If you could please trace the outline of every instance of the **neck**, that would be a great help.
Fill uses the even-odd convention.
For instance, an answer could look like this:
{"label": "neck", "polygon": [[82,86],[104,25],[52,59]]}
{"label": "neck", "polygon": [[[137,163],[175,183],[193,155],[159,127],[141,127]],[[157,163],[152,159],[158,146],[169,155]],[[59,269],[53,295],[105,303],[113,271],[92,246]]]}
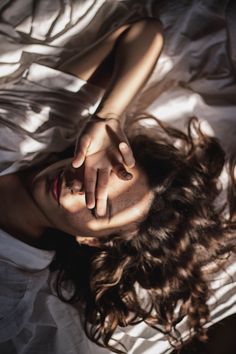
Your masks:
{"label": "neck", "polygon": [[48,225],[44,216],[38,208],[31,196],[24,183],[26,177],[22,174],[10,174],[12,175],[0,176],[0,193],[1,197],[0,214],[0,227],[13,236],[31,245],[36,246],[40,240],[41,236]]}

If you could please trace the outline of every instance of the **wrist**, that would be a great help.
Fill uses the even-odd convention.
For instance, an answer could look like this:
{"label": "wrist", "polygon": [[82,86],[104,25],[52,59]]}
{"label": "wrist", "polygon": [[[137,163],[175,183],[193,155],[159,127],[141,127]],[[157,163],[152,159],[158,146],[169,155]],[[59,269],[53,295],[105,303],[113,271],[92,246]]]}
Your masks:
{"label": "wrist", "polygon": [[120,121],[119,117],[111,116],[111,115],[104,117],[100,117],[100,116],[96,114],[92,114],[94,115],[91,115],[89,121],[95,123],[100,123],[105,122],[107,123],[112,122],[110,123],[114,122],[115,124],[115,122],[120,123]]}

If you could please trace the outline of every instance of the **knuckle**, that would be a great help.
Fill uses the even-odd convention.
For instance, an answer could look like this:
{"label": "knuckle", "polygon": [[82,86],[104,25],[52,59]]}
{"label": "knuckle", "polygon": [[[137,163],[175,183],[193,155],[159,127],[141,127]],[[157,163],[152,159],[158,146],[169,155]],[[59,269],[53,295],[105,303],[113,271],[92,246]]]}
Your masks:
{"label": "knuckle", "polygon": [[95,181],[91,180],[92,181],[86,181],[85,185],[86,193],[94,193],[95,189]]}
{"label": "knuckle", "polygon": [[98,181],[98,188],[103,189],[105,189],[107,186],[108,181],[106,180],[100,180],[102,181]]}
{"label": "knuckle", "polygon": [[103,187],[107,187],[108,186],[109,178],[107,175],[106,178],[104,178],[101,182],[101,183]]}
{"label": "knuckle", "polygon": [[93,179],[86,179],[86,185],[88,186],[93,185],[97,182]]}
{"label": "knuckle", "polygon": [[91,174],[92,175],[96,175],[97,173],[97,169],[93,164],[92,166],[92,161],[91,161],[88,159],[86,159],[85,164],[86,168],[85,175],[86,173],[86,178],[90,179]]}

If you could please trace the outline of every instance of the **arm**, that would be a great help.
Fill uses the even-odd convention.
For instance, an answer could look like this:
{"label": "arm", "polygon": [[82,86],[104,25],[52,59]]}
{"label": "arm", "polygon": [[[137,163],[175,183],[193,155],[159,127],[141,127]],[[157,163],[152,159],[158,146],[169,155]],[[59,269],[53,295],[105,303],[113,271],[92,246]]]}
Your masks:
{"label": "arm", "polygon": [[116,42],[115,49],[115,65],[112,77],[108,85],[104,96],[95,114],[95,118],[91,119],[79,139],[73,164],[75,168],[80,167],[83,163],[85,164],[84,185],[87,207],[92,208],[96,205],[98,215],[104,215],[106,210],[107,186],[110,174],[112,170],[121,178],[126,179],[132,178],[131,174],[127,172],[126,167],[133,167],[135,162],[125,134],[122,129],[120,120],[127,107],[144,85],[152,72],[160,54],[163,44],[163,38],[160,23],[156,20],[149,19],[142,20],[131,25],[120,35]]}
{"label": "arm", "polygon": [[110,116],[119,118],[136,95],[142,88],[147,81],[156,64],[163,45],[163,38],[161,25],[157,20],[147,19],[135,23],[126,30],[117,41],[114,73],[113,74],[112,79],[108,86],[105,94],[97,110],[96,115],[102,118],[109,118]]}

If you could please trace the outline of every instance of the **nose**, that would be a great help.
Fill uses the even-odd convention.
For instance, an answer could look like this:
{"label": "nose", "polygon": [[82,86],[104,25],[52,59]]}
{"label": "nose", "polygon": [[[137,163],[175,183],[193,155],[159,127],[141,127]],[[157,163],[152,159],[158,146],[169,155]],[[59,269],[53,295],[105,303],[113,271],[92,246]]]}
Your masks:
{"label": "nose", "polygon": [[72,183],[71,187],[69,187],[72,192],[72,193],[83,194],[84,194],[83,186],[81,181],[75,180],[73,180],[73,185]]}
{"label": "nose", "polygon": [[70,167],[66,169],[64,173],[65,183],[66,187],[73,193],[75,193],[84,194],[83,187],[83,169],[81,168],[76,169],[71,166]]}

